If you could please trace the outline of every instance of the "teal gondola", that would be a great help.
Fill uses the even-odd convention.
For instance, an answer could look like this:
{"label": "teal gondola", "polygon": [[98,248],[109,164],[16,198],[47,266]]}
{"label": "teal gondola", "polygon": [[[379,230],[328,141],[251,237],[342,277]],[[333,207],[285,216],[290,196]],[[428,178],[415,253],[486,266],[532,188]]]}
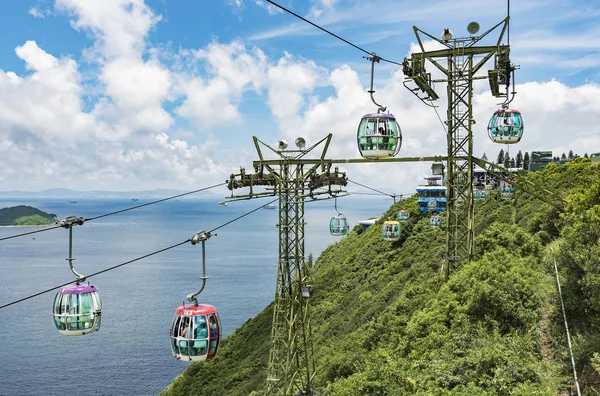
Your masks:
{"label": "teal gondola", "polygon": [[330,223],[330,231],[331,235],[336,236],[343,236],[349,234],[349,225],[347,219],[341,213],[337,216],[331,218]]}

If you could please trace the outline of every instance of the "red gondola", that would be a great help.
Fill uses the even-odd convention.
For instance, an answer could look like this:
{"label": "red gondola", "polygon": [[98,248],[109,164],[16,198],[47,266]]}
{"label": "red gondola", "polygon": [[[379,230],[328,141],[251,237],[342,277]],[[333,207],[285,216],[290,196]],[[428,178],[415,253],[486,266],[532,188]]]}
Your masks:
{"label": "red gondola", "polygon": [[221,335],[221,325],[219,316],[214,306],[206,304],[183,304],[176,309],[170,332],[172,353],[176,359],[187,361],[204,361],[212,359],[216,355]]}
{"label": "red gondola", "polygon": [[192,237],[190,242],[194,245],[202,241],[202,286],[198,292],[188,295],[187,299],[191,304],[183,304],[176,309],[170,330],[171,347],[173,355],[177,360],[190,361],[204,361],[212,359],[216,355],[221,335],[221,324],[216,308],[210,304],[198,304],[197,296],[203,291],[208,277],[206,276],[205,243],[211,236],[210,231],[201,231]]}

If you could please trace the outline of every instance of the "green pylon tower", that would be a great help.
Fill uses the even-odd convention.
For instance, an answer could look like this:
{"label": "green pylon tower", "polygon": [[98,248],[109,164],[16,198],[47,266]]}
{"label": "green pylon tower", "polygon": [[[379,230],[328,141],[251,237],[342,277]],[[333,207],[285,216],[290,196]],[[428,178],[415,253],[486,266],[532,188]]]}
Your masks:
{"label": "green pylon tower", "polygon": [[311,384],[314,373],[314,363],[312,353],[309,295],[302,295],[302,288],[308,289],[310,277],[304,262],[304,195],[305,186],[302,167],[284,160],[279,169],[280,182],[278,186],[279,194],[279,255],[277,281],[271,337],[271,345],[267,378],[267,395],[279,394],[290,395],[300,389],[303,394],[311,389]]}
{"label": "green pylon tower", "polygon": [[[313,289],[308,266],[305,262],[304,237],[304,203],[306,198],[315,199],[324,194],[329,197],[343,192],[331,188],[337,185],[347,185],[346,175],[335,171],[331,173],[331,163],[324,158],[331,139],[331,134],[309,148],[304,150],[304,139],[296,139],[297,150],[287,150],[287,142],[279,141],[279,150],[275,150],[254,137],[254,141],[260,160],[253,162],[255,174],[248,174],[243,170],[237,175],[231,175],[228,186],[231,190],[242,187],[250,187],[250,193],[246,195],[231,195],[235,199],[246,199],[264,196],[277,196],[279,201],[279,251],[277,281],[274,305],[266,389],[266,395],[313,395],[312,384],[315,372],[313,353],[309,299]],[[303,159],[303,157],[323,142],[325,143],[319,159]],[[260,148],[261,144],[279,157],[273,160],[265,159]],[[266,188],[266,191],[256,192],[257,188]]]}
{"label": "green pylon tower", "polygon": [[[509,21],[508,17],[484,33],[478,36],[479,25],[474,22],[468,25],[469,37],[455,38],[449,29],[444,29],[441,40],[414,27],[413,28],[421,51],[404,60],[403,71],[406,77],[404,85],[427,105],[433,106],[433,101],[439,98],[433,86],[436,82],[447,83],[447,159],[446,163],[447,187],[447,252],[445,266],[446,275],[460,264],[471,259],[473,248],[473,137],[472,128],[475,123],[472,110],[473,82],[479,79],[488,79],[493,95],[497,97],[507,97],[508,93],[500,92],[501,85],[508,87],[510,75],[514,68],[509,59],[510,46],[501,44]],[[501,30],[497,40],[493,45],[483,46],[477,44],[500,26]],[[422,35],[440,44],[444,48],[426,52],[422,40]],[[488,71],[487,77],[476,75],[495,54],[494,69]],[[425,69],[426,65],[433,65],[439,71],[442,78],[436,79]]]}

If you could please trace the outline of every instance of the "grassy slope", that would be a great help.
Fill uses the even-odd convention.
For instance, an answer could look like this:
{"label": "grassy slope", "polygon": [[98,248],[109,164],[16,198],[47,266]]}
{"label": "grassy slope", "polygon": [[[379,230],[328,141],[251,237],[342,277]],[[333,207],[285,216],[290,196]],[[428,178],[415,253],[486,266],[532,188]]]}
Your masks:
{"label": "grassy slope", "polygon": [[[555,394],[566,386],[568,370],[564,354],[545,352],[542,359],[542,346],[563,349],[559,328],[554,325],[554,334],[541,333],[539,324],[550,310],[553,323],[558,323],[560,318],[556,315],[553,278],[549,274],[544,245],[559,236],[562,225],[556,210],[518,192],[514,201],[490,199],[476,203],[476,247],[475,260],[454,273],[446,283],[439,275],[444,258],[445,234],[442,229],[431,229],[418,211],[414,201],[408,202],[412,220],[403,228],[401,241],[392,243],[381,240],[379,227],[375,226],[360,235],[355,231],[327,249],[316,262],[313,272],[315,291],[311,301],[315,357],[317,365],[316,386],[323,394],[348,395],[445,394]],[[164,395],[203,394],[248,395],[255,389],[258,395],[265,383],[272,310],[268,309],[246,323],[226,340],[217,358],[208,364],[194,364],[165,390]],[[561,167],[552,166],[532,176],[537,181],[543,181],[552,190],[566,194],[569,189],[600,179],[599,169],[583,161]],[[391,218],[397,207],[387,213]]]}

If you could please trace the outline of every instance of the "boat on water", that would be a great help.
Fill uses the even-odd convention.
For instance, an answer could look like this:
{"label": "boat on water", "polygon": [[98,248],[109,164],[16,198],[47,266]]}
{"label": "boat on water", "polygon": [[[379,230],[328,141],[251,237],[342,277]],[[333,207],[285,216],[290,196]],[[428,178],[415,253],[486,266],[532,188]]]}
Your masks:
{"label": "boat on water", "polygon": [[79,201],[75,200],[70,200],[70,203],[76,203]]}
{"label": "boat on water", "polygon": [[135,202],[139,201],[139,198],[132,198],[131,200]]}
{"label": "boat on water", "polygon": [[276,205],[274,204],[269,204],[262,207],[265,209],[273,210],[276,209]]}

